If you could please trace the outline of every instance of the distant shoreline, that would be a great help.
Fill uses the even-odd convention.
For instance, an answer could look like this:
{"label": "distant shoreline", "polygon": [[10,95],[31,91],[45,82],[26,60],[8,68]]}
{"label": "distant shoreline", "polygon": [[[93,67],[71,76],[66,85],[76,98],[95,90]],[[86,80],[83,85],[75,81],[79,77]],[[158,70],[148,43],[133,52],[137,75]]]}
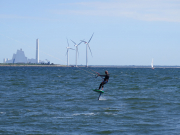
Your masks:
{"label": "distant shoreline", "polygon": [[[39,64],[37,65],[21,64],[0,64],[0,67],[76,67],[73,65],[68,66],[66,65],[55,65],[57,64],[51,65],[43,65]],[[151,67],[149,66],[144,66],[136,65],[138,66],[134,65],[90,65],[87,67],[98,68],[150,68],[151,70]],[[164,66],[158,65],[153,67],[156,69],[157,68],[180,68],[180,66]],[[78,67],[86,67],[86,65],[78,65]]]}
{"label": "distant shoreline", "polygon": [[0,67],[68,67],[64,65],[24,65],[26,64],[22,65],[18,64],[19,65],[13,64],[15,65],[11,64],[13,65],[5,65],[7,64],[4,65],[0,64]]}

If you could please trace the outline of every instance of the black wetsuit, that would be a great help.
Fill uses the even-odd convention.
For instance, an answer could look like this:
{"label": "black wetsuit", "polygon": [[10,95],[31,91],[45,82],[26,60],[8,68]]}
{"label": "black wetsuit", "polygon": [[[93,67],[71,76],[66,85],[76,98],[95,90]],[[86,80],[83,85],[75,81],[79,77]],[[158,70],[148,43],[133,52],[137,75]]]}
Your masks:
{"label": "black wetsuit", "polygon": [[104,80],[105,82],[107,79],[107,83],[109,79],[109,74],[106,74]]}
{"label": "black wetsuit", "polygon": [[99,76],[104,76],[105,77],[103,82],[100,84],[99,89],[102,87],[103,89],[104,85],[104,84],[108,83],[109,78],[109,74],[105,74],[107,75],[101,75]]}

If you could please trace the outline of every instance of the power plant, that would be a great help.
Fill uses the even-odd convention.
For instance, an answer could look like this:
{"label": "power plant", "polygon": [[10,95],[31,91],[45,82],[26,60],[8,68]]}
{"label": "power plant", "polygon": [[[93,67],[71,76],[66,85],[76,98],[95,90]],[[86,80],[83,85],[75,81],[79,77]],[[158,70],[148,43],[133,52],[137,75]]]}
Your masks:
{"label": "power plant", "polygon": [[33,59],[28,59],[25,55],[24,51],[21,50],[23,49],[17,50],[16,54],[13,54],[13,55],[12,59],[4,58],[3,63],[36,63],[36,64],[40,63],[44,63],[44,61],[39,60],[39,39],[36,39],[36,59],[31,58]]}

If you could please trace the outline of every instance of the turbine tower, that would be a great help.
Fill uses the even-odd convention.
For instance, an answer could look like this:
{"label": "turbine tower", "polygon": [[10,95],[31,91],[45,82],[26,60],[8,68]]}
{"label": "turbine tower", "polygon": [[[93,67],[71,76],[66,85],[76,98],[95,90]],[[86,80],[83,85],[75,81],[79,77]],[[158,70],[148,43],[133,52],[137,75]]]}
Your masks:
{"label": "turbine tower", "polygon": [[67,49],[66,56],[67,54],[67,66],[69,66],[69,57],[68,59],[69,55],[69,49],[75,50],[69,47],[68,38],[67,41],[68,47],[66,47]]}
{"label": "turbine tower", "polygon": [[79,56],[78,47],[82,42],[82,41],[78,44],[77,45],[74,41],[70,40],[74,43],[74,45],[76,48],[76,68],[77,66],[77,53]]}
{"label": "turbine tower", "polygon": [[38,65],[39,61],[39,39],[36,39],[36,62]]}
{"label": "turbine tower", "polygon": [[94,34],[95,33],[93,33],[89,41],[87,42],[83,40],[80,40],[86,44],[86,67],[88,67],[88,47],[91,53],[92,56],[92,54],[89,44]]}

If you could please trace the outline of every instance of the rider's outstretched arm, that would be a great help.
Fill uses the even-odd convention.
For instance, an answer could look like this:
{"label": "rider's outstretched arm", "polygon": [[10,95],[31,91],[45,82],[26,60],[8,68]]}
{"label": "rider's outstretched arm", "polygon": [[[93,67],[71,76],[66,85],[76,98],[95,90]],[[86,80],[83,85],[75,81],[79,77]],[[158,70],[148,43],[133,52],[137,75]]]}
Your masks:
{"label": "rider's outstretched arm", "polygon": [[100,75],[100,74],[97,76],[105,77],[107,75]]}

